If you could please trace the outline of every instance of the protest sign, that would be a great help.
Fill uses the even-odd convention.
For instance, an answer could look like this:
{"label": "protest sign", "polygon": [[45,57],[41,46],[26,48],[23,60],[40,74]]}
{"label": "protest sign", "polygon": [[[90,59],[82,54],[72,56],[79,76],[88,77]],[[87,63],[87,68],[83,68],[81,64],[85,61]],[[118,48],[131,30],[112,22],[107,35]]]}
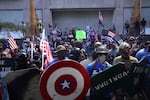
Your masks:
{"label": "protest sign", "polygon": [[[111,67],[108,69],[98,74],[97,75],[92,77],[91,80],[91,84],[93,88],[94,88],[98,95],[99,94],[105,94],[113,91],[120,88],[124,88],[126,89],[132,86],[133,81],[133,77],[129,72],[129,71],[125,69],[125,67],[124,63],[119,63],[117,64],[112,67]],[[126,84],[127,83],[129,84]]]}
{"label": "protest sign", "polygon": [[78,40],[82,39],[86,39],[86,32],[82,30],[77,30],[76,33],[75,38]]}

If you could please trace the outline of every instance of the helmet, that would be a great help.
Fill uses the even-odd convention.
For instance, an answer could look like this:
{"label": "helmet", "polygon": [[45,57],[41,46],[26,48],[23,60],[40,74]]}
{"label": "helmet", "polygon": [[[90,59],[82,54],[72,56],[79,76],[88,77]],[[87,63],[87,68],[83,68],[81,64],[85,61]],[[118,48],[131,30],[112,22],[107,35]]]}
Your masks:
{"label": "helmet", "polygon": [[103,44],[100,42],[95,42],[95,47],[101,46]]}
{"label": "helmet", "polygon": [[16,60],[18,63],[19,64],[25,64],[29,59],[29,57],[27,53],[23,52],[19,52],[16,56]]}
{"label": "helmet", "polygon": [[123,49],[128,48],[130,49],[131,45],[130,47],[129,43],[125,42],[122,42],[119,47],[119,49]]}
{"label": "helmet", "polygon": [[58,45],[56,49],[57,52],[62,51],[66,51],[66,50],[65,46],[61,45]]}
{"label": "helmet", "polygon": [[96,49],[96,54],[107,54],[108,52],[107,48],[105,47],[107,46],[105,46],[101,45],[103,46],[98,46]]}

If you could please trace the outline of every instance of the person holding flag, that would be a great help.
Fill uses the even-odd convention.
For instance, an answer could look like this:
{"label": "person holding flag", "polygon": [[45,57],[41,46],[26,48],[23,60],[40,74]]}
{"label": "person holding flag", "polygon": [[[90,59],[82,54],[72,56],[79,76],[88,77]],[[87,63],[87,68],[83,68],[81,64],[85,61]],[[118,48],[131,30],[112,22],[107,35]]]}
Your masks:
{"label": "person holding flag", "polygon": [[48,67],[49,67],[56,62],[60,60],[67,59],[68,59],[67,55],[67,51],[66,47],[62,45],[58,45],[56,49],[56,51],[57,57],[50,62],[47,66]]}

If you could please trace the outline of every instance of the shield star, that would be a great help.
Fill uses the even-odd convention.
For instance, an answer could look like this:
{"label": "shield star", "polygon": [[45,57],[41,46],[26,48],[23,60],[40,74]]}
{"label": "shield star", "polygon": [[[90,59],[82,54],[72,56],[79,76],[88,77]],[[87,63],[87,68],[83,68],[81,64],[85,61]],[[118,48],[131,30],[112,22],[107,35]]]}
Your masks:
{"label": "shield star", "polygon": [[71,83],[66,81],[68,80],[64,80],[63,84],[62,82],[61,84],[63,89],[68,88],[70,88],[69,84]]}

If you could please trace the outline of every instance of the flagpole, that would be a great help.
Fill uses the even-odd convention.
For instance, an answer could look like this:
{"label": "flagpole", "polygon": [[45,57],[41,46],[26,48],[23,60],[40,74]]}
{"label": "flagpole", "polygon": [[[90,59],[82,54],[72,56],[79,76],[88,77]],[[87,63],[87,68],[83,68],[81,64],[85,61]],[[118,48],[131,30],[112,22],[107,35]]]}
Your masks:
{"label": "flagpole", "polygon": [[34,49],[34,45],[33,40],[34,42],[34,36],[32,36],[32,40],[30,44],[31,46],[31,61],[33,61]]}
{"label": "flagpole", "polygon": [[[44,57],[44,49],[42,49],[42,64],[41,69],[43,72],[44,68],[43,68],[45,63],[43,62],[45,62]],[[41,34],[42,36],[41,41],[44,41],[45,39],[45,28],[44,28]]]}

